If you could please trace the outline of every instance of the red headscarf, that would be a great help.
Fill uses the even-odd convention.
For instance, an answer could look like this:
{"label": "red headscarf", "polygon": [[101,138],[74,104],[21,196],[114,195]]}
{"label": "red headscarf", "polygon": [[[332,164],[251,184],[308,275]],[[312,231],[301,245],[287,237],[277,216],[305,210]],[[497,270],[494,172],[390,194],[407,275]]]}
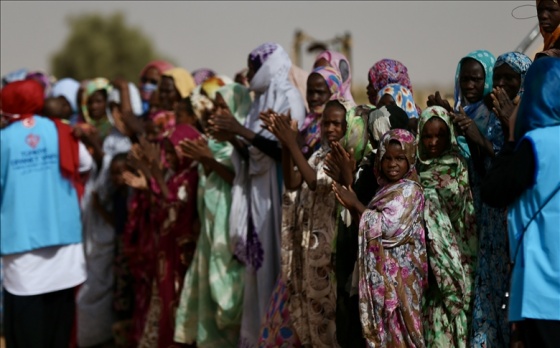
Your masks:
{"label": "red headscarf", "polygon": [[[38,82],[34,80],[13,81],[1,90],[2,116],[10,123],[20,121],[41,113],[44,105],[44,91],[42,85]],[[58,119],[51,119],[57,128],[60,158],[60,168],[63,176],[71,181],[77,192],[79,199],[82,196],[84,189],[79,173],[79,151],[78,142],[73,135],[71,127],[63,123]]]}

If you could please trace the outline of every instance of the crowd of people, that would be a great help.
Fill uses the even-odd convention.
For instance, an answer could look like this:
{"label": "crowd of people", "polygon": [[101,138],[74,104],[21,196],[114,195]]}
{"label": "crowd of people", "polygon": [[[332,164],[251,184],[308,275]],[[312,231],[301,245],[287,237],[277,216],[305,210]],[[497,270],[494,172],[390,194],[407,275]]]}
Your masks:
{"label": "crowd of people", "polygon": [[318,55],[309,73],[293,65],[283,46],[269,41],[249,52],[247,66],[232,79],[207,68],[191,72],[161,60],[148,63],[134,82],[118,77],[96,77],[83,81],[22,69],[2,77],[0,170],[1,251],[3,267],[3,332],[8,347],[477,347],[557,347],[560,342],[560,120],[560,7],[557,0],[537,0],[537,11],[545,46],[533,59],[519,52],[507,52],[496,57],[486,49],[467,52],[457,65],[453,106],[437,92],[429,96],[425,110],[417,105],[406,65],[392,58],[376,61],[368,72],[367,104],[356,105],[351,91],[352,75],[347,57],[330,49]]}

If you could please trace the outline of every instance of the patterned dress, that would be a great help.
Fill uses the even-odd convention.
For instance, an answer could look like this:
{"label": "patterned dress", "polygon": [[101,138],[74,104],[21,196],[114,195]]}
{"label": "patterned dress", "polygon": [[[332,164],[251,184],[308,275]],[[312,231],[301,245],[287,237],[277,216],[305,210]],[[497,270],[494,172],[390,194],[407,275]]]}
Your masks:
{"label": "patterned dress", "polygon": [[421,114],[419,125],[419,138],[421,139],[422,130],[427,121],[434,117],[441,119],[447,125],[450,136],[448,149],[437,158],[428,159],[421,140],[418,148],[420,181],[424,189],[426,203],[424,213],[426,223],[428,252],[430,268],[429,277],[429,288],[426,294],[424,306],[424,322],[426,345],[437,347],[466,347],[469,342],[469,330],[472,312],[474,281],[478,243],[473,200],[469,185],[468,174],[465,159],[461,157],[452,122],[444,109],[440,107],[430,107]]}
{"label": "patterned dress", "polygon": [[[358,258],[360,317],[364,334],[368,347],[424,347],[422,315],[422,297],[426,286],[427,260],[423,218],[424,196],[418,181],[415,168],[415,145],[414,136],[406,130],[395,129],[386,133],[381,139],[375,163],[374,172],[381,187],[360,219]],[[388,182],[381,171],[381,163],[388,145],[392,141],[397,141],[404,150],[409,166],[408,172],[397,182]]]}

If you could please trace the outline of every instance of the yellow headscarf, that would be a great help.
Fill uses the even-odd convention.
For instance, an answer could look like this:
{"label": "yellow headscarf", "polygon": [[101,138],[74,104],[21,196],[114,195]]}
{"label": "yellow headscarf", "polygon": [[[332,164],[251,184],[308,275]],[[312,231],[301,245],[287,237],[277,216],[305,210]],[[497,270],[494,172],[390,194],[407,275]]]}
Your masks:
{"label": "yellow headscarf", "polygon": [[195,81],[191,74],[186,70],[182,68],[177,67],[165,71],[162,75],[164,76],[171,77],[174,81],[175,87],[181,96],[181,98],[185,98],[190,95],[191,92],[195,89],[196,85]]}

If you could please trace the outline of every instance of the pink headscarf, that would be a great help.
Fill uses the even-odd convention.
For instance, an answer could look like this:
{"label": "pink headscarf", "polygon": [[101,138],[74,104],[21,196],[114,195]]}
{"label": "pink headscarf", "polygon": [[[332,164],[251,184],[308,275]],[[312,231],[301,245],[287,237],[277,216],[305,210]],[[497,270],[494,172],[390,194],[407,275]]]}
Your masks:
{"label": "pink headscarf", "polygon": [[351,93],[351,85],[352,77],[349,63],[347,58],[341,53],[334,51],[330,50],[326,50],[321,53],[316,57],[315,62],[323,58],[334,68],[335,68],[342,79],[341,89],[340,91],[343,98],[349,102],[354,105],[355,104],[354,99]]}

